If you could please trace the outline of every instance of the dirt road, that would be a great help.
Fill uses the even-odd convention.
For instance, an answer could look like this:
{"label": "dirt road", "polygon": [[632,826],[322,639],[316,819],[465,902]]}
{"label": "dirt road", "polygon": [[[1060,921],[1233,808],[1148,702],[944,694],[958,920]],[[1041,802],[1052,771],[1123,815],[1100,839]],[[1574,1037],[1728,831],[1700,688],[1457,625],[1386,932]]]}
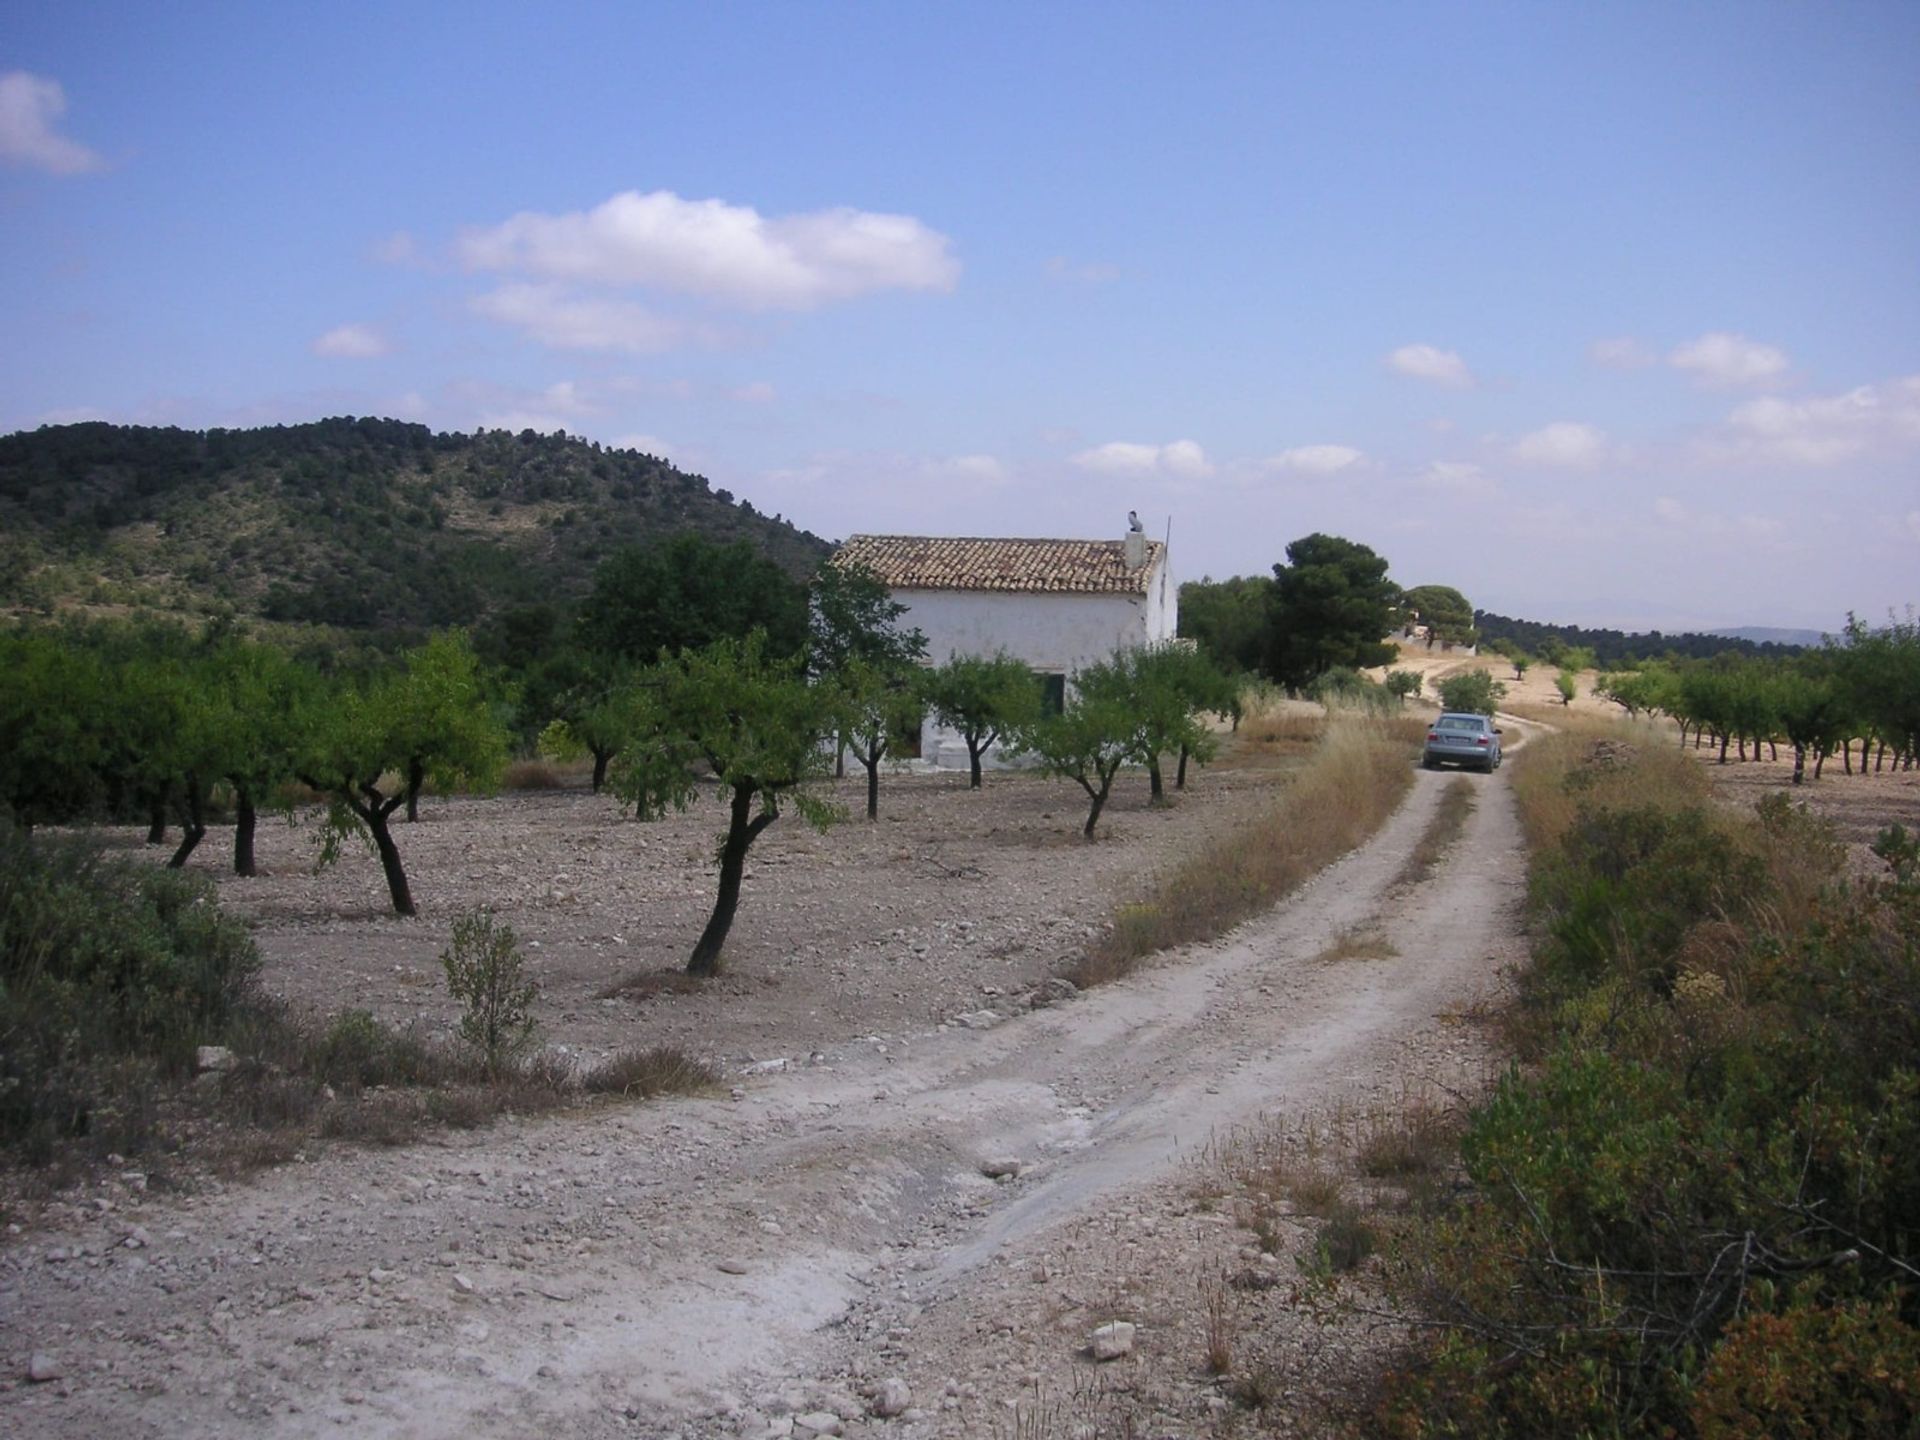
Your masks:
{"label": "dirt road", "polygon": [[[1022,1016],[856,1039],[737,1079],[733,1095],[511,1123],[394,1152],[332,1151],[214,1194],[165,1198],[127,1184],[102,1190],[91,1218],[15,1240],[0,1257],[0,1338],[14,1377],[0,1399],[0,1429],[14,1436],[597,1436],[1013,1433],[1017,1404],[1074,1392],[1096,1369],[1081,1353],[1089,1324],[1127,1317],[1140,1325],[1131,1381],[1168,1433],[1201,1433],[1219,1400],[1184,1379],[1195,1357],[1172,1352],[1171,1300],[1094,1285],[1091,1274],[1168,1274],[1241,1244],[1229,1217],[1192,1203],[1192,1163],[1213,1141],[1263,1114],[1390,1096],[1415,1077],[1472,1073],[1482,1056],[1448,1014],[1495,989],[1498,967],[1514,959],[1523,856],[1505,774],[1469,777],[1479,799],[1461,839],[1418,888],[1395,880],[1453,776],[1419,773],[1410,799],[1376,838],[1258,923],[1165,959],[1134,978]],[[1390,942],[1390,959],[1320,959],[1338,937],[1364,928]],[[59,1377],[26,1384],[28,1352],[44,1353]]]}

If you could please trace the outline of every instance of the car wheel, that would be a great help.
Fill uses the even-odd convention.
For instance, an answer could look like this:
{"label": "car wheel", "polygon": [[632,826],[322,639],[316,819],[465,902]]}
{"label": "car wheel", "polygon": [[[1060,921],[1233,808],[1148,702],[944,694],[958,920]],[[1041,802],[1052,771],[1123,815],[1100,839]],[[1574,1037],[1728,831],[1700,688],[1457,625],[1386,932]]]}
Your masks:
{"label": "car wheel", "polygon": [[1439,761],[1432,757],[1425,757],[1423,760],[1423,767],[1428,770],[1439,770],[1441,766]]}

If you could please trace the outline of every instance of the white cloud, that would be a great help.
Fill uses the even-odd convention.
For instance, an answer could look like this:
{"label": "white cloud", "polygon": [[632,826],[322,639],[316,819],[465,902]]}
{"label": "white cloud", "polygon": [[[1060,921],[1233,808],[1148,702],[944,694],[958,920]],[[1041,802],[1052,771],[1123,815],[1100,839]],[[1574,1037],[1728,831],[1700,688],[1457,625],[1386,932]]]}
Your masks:
{"label": "white cloud", "polygon": [[728,393],[730,398],[741,403],[758,405],[772,403],[777,397],[776,386],[764,381],[756,381],[731,389]]}
{"label": "white cloud", "polygon": [[1478,464],[1462,461],[1433,461],[1414,479],[1423,488],[1463,498],[1485,498],[1494,494],[1497,488],[1492,478]]}
{"label": "white cloud", "polygon": [[1764,386],[1782,380],[1788,368],[1788,357],[1776,347],[1749,340],[1740,335],[1723,332],[1711,332],[1678,347],[1668,356],[1668,362],[1676,368],[1693,372],[1702,383],[1717,387]]}
{"label": "white cloud", "polygon": [[414,235],[403,229],[394,232],[373,246],[372,257],[380,263],[407,268],[422,269],[429,268],[429,259]]}
{"label": "white cloud", "polygon": [[1386,357],[1386,364],[1398,373],[1451,388],[1470,388],[1477,382],[1460,355],[1428,344],[1409,344],[1396,349]]}
{"label": "white cloud", "polygon": [[1064,282],[1091,285],[1101,285],[1111,283],[1119,279],[1122,272],[1117,265],[1104,262],[1074,262],[1063,256],[1053,256],[1045,263],[1048,276]]}
{"label": "white cloud", "polygon": [[989,486],[998,486],[1007,482],[1011,477],[1005,465],[995,457],[985,454],[968,454],[929,462],[924,468],[932,478],[966,484]]}
{"label": "white cloud", "polygon": [[1577,422],[1555,422],[1524,436],[1511,447],[1511,456],[1522,463],[1562,468],[1592,468],[1607,457],[1607,447],[1604,433],[1594,426]]}
{"label": "white cloud", "polygon": [[1264,468],[1275,471],[1327,476],[1349,469],[1364,461],[1365,455],[1359,449],[1337,444],[1317,444],[1290,448],[1280,452],[1264,462]]}
{"label": "white cloud", "polygon": [[1645,368],[1658,363],[1658,356],[1632,337],[1615,337],[1594,341],[1589,348],[1589,358],[1595,363],[1604,367],[1623,370]]}
{"label": "white cloud", "polygon": [[1125,442],[1112,442],[1083,451],[1071,457],[1072,463],[1095,473],[1119,475],[1144,475],[1161,473],[1184,479],[1202,478],[1213,473],[1214,468],[1197,442],[1184,439],[1160,445]]}
{"label": "white cloud", "polygon": [[469,307],[482,316],[519,329],[541,343],[556,348],[657,353],[696,339],[714,341],[713,332],[656,312],[637,303],[603,295],[583,296],[558,285],[511,283],[470,299]]}
{"label": "white cloud", "polygon": [[66,100],[59,82],[23,71],[0,73],[0,159],[64,176],[102,169],[105,163],[102,157],[85,145],[57,133],[55,126],[66,109]]}
{"label": "white cloud", "polygon": [[1690,518],[1690,513],[1687,507],[1679,501],[1671,497],[1661,496],[1654,501],[1653,508],[1655,515],[1660,519],[1671,524],[1685,524]]}
{"label": "white cloud", "polygon": [[1920,374],[1876,385],[1867,385],[1839,395],[1791,400],[1775,397],[1758,398],[1738,405],[1728,417],[1731,445],[1719,447],[1719,458],[1755,457],[1777,462],[1818,467],[1829,466],[1876,452],[1889,453],[1920,445]]}
{"label": "white cloud", "polygon": [[332,329],[315,339],[310,347],[313,354],[326,357],[363,359],[380,357],[390,353],[392,347],[387,339],[372,327],[361,324],[345,324]]}
{"label": "white cloud", "polygon": [[546,280],[614,286],[640,286],[699,297],[736,308],[803,310],[883,289],[952,290],[960,271],[946,237],[910,216],[860,211],[845,207],[781,217],[764,217],[755,210],[714,199],[686,200],[673,193],[627,191],[590,210],[556,214],[523,212],[496,226],[470,228],[461,235],[456,250],[471,269],[522,272]]}

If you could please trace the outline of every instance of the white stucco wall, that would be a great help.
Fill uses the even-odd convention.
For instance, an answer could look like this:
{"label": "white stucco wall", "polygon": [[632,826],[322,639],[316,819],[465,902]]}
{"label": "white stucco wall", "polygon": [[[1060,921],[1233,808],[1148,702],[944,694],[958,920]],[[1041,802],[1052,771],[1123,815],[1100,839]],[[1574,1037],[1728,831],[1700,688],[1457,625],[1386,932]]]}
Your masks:
{"label": "white stucco wall", "polygon": [[[894,600],[909,607],[898,623],[903,628],[918,628],[927,638],[927,661],[938,666],[954,655],[990,655],[1003,650],[1039,672],[1067,675],[1114,652],[1171,639],[1176,629],[1177,595],[1163,562],[1151,568],[1144,595],[899,589],[892,592]],[[947,768],[964,768],[968,762],[964,739],[928,717],[922,728],[922,760]]]}

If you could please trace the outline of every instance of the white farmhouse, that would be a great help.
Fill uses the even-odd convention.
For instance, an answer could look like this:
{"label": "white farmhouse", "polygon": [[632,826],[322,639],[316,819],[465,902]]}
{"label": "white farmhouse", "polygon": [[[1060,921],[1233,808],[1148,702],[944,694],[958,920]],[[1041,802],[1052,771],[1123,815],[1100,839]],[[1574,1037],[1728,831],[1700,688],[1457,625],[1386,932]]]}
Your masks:
{"label": "white farmhouse", "polygon": [[[1001,650],[1029,665],[1047,686],[1050,703],[1062,704],[1071,673],[1118,650],[1162,642],[1174,637],[1178,596],[1169,576],[1166,546],[1135,529],[1119,540],[1020,539],[854,535],[838,550],[833,563],[862,565],[876,574],[906,611],[899,624],[925,633],[928,663],[940,664],[955,654],[989,656]],[[921,728],[919,757],[938,766],[964,768],[968,762],[964,740],[928,717]]]}

